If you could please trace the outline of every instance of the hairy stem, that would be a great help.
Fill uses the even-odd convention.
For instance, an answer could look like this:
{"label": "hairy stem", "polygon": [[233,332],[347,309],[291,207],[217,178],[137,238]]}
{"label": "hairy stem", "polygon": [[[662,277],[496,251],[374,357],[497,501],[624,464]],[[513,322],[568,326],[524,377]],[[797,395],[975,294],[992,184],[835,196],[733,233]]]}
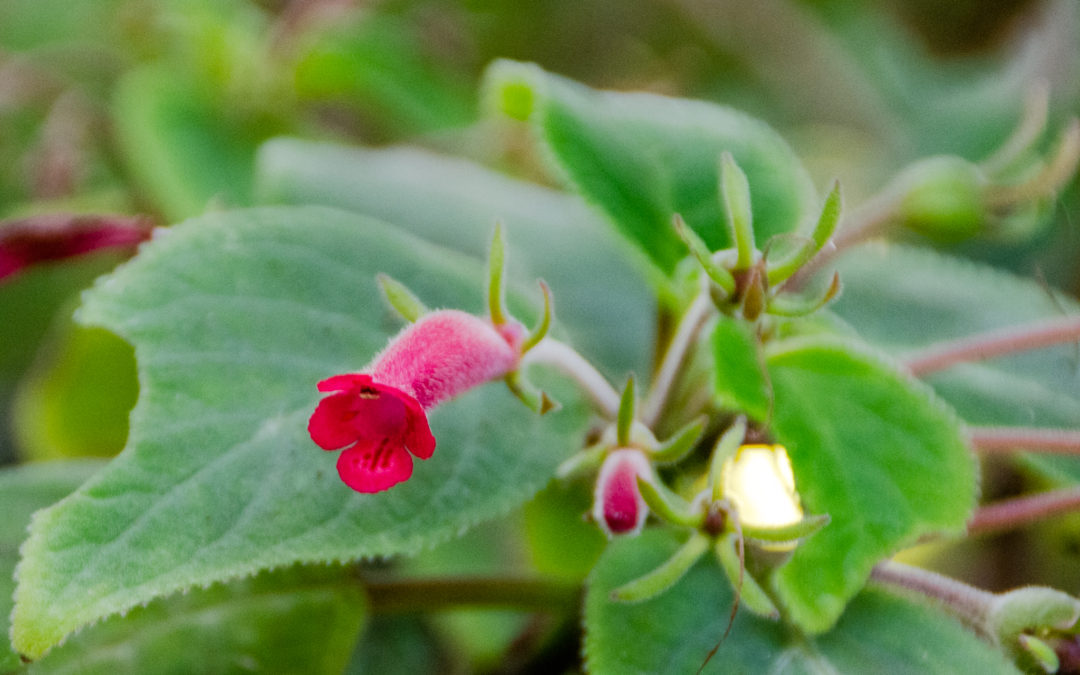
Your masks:
{"label": "hairy stem", "polygon": [[879,584],[918,593],[939,602],[947,609],[979,633],[989,637],[986,627],[986,621],[994,600],[993,594],[940,574],[889,560],[876,564],[870,578]]}
{"label": "hairy stem", "polygon": [[1065,318],[1046,321],[1015,328],[993,331],[931,346],[906,358],[906,366],[914,374],[919,376],[946,369],[959,363],[982,360],[1074,341],[1080,340],[1080,318]]}
{"label": "hairy stem", "polygon": [[548,337],[541,341],[526,354],[523,360],[527,363],[539,363],[553,366],[572,378],[591,399],[598,409],[606,416],[616,420],[620,403],[620,396],[601,373],[586,359],[566,343]]}
{"label": "hairy stem", "polygon": [[1067,429],[1020,427],[974,427],[969,429],[969,435],[972,445],[978,450],[985,453],[996,453],[1020,451],[1028,451],[1051,454],[1080,454],[1080,431]]}
{"label": "hairy stem", "polygon": [[1011,529],[1052,516],[1080,509],[1080,488],[1073,487],[1056,490],[1005,500],[979,508],[968,523],[967,534],[980,534]]}
{"label": "hairy stem", "polygon": [[703,290],[695,298],[684,314],[668,347],[642,408],[641,418],[646,426],[652,427],[663,413],[677,378],[688,357],[690,350],[695,343],[700,332],[711,313],[713,305],[707,290]]}
{"label": "hairy stem", "polygon": [[578,604],[580,590],[577,586],[565,583],[539,579],[475,577],[451,577],[408,579],[383,579],[362,577],[372,612],[379,613],[425,611],[457,608],[462,606],[561,611],[573,610]]}

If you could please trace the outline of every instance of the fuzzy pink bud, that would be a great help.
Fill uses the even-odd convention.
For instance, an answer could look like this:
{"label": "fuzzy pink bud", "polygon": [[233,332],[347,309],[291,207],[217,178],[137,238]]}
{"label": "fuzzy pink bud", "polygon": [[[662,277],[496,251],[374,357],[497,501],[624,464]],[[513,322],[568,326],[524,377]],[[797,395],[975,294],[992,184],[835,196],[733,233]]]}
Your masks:
{"label": "fuzzy pink bud", "polygon": [[467,390],[512,372],[520,360],[523,331],[516,323],[493,326],[490,322],[458,310],[439,310],[426,315],[397,334],[361,373],[334,376],[319,383],[319,391],[336,392],[321,400],[307,426],[313,441],[325,450],[344,449],[337,463],[339,475],[346,484],[359,492],[379,492],[410,478],[413,470],[412,455],[426,460],[435,450],[435,440],[430,431],[425,411]]}
{"label": "fuzzy pink bud", "polygon": [[648,514],[648,507],[640,492],[637,482],[638,477],[648,480],[652,475],[651,466],[642,452],[636,449],[625,448],[612,451],[605,460],[599,472],[594,493],[593,518],[609,536],[640,533]]}

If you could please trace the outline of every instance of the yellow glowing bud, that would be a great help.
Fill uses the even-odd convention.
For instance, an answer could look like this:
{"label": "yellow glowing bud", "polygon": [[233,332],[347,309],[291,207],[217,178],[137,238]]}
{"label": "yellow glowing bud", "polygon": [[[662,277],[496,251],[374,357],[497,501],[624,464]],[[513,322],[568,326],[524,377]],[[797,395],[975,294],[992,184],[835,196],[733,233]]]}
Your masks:
{"label": "yellow glowing bud", "polygon": [[780,527],[794,524],[802,520],[803,513],[795,486],[791,464],[785,448],[779,445],[742,445],[733,458],[727,461],[722,470],[723,494],[735,507],[743,524],[758,527]]}

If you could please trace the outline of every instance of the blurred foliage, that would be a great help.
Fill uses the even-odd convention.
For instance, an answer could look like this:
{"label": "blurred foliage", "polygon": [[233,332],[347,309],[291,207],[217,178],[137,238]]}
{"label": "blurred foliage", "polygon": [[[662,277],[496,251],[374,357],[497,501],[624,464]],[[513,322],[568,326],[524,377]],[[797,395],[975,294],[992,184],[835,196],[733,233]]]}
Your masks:
{"label": "blurred foliage", "polygon": [[[653,336],[644,257],[596,226],[600,214],[553,190],[566,182],[546,148],[530,141],[523,125],[484,114],[483,73],[496,58],[524,61],[590,86],[696,98],[745,111],[776,128],[805,164],[818,195],[838,176],[849,206],[864,203],[901,171],[926,156],[951,155],[974,163],[992,156],[1019,123],[1028,91],[1041,81],[1050,92],[1048,130],[1031,152],[1049,153],[1065,120],[1080,113],[1080,7],[1072,0],[649,0],[632,4],[610,0],[376,0],[6,0],[0,4],[0,219],[43,213],[144,214],[161,226],[236,206],[315,202],[394,220],[422,237],[474,255],[484,247],[488,209],[507,211],[509,229],[535,230],[554,217],[596,245],[558,248],[565,236],[535,236],[522,246],[527,279],[542,270],[567,306],[565,328],[612,373],[647,370]],[[0,283],[0,465],[116,454],[126,442],[126,415],[137,393],[132,347],[103,332],[74,326],[70,317],[80,291],[124,256],[105,252],[30,269]],[[505,532],[495,528],[440,548],[409,571],[430,574],[507,568],[580,582],[603,548],[594,529],[579,522],[590,498],[586,485],[549,486]],[[413,616],[375,616],[352,655],[349,672],[411,672],[441,668],[494,671],[519,640],[550,641],[553,623],[538,630],[525,615],[457,613],[429,621]],[[80,634],[53,662],[104,652],[142,626],[171,616],[184,640],[207,640],[193,616],[246,612],[243,594],[275,585],[303,591],[282,601],[289,626],[310,628],[325,607],[344,617],[328,640],[327,672],[343,665],[363,620],[363,601],[353,589],[306,593],[312,574],[268,576],[162,601]],[[1074,179],[1032,213],[1012,237],[966,226],[958,242],[910,230],[901,238],[996,266],[1032,280],[1017,303],[1035,309],[1041,285],[1080,291],[1080,237],[1075,228],[1080,192]],[[960,548],[965,569],[999,586],[1038,579],[1076,592],[1077,526],[1073,520],[1023,533],[1032,549],[991,538]],[[25,480],[46,487],[17,503],[19,528],[3,542],[10,565],[29,513],[66,495],[91,473],[78,462]],[[905,312],[884,323],[866,320],[879,296],[842,299],[839,312],[861,332],[877,325],[883,342],[900,349],[930,338],[922,332],[904,341],[901,326],[919,326]],[[987,493],[1014,493],[1034,481],[1072,482],[1078,474],[1069,462],[1043,461],[1029,474],[987,472]],[[965,378],[1008,377],[1010,383],[1031,377],[1029,363],[1017,360],[998,371],[960,371],[940,389],[982,411],[1017,412],[972,399]],[[1057,377],[1036,411],[1065,409],[1056,388],[1072,387],[1057,351],[1035,365]],[[571,293],[577,288],[623,287],[619,300],[593,308]],[[586,275],[565,272],[598,248],[606,253]],[[968,274],[949,265],[952,291],[968,292]],[[273,627],[255,622],[256,640],[284,641]],[[1073,305],[1047,296],[1039,317]],[[13,491],[17,473],[0,477],[0,489]],[[389,186],[398,185],[392,206],[379,205]],[[143,634],[139,656],[159,647]],[[564,541],[565,556],[552,556],[551,541]],[[881,269],[850,271],[882,281]],[[3,668],[18,668],[14,654],[4,653]],[[945,546],[943,567],[960,567]],[[991,325],[998,313],[974,307]],[[530,214],[531,204],[543,204],[549,214]],[[911,270],[889,264],[887,277]],[[264,666],[273,650],[251,658]],[[384,149],[402,143],[423,150]],[[667,250],[664,272],[675,265]]]}

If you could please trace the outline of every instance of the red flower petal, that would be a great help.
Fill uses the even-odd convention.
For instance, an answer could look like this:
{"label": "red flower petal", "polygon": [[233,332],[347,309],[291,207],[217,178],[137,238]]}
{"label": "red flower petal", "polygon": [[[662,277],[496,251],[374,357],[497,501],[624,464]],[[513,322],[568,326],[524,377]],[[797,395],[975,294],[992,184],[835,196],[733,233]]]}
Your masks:
{"label": "red flower petal", "polygon": [[351,488],[362,493],[373,493],[385,490],[409,478],[413,469],[412,457],[404,446],[392,444],[384,441],[381,445],[368,445],[359,443],[343,451],[337,460],[337,469],[342,480]]}
{"label": "red flower petal", "polygon": [[421,459],[427,459],[431,457],[436,447],[436,441],[431,431],[425,414],[418,404],[416,413],[410,410],[407,414],[407,433],[405,439],[406,446],[412,454]]}
{"label": "red flower petal", "polygon": [[308,432],[314,442],[325,450],[334,450],[342,448],[357,441],[357,435],[350,423],[356,414],[352,396],[346,392],[326,397],[320,401],[310,419],[308,425]]}
{"label": "red flower petal", "polygon": [[350,373],[332,376],[319,382],[317,386],[318,390],[322,392],[339,391],[345,391],[364,386],[371,386],[373,383],[371,375],[367,374]]}

